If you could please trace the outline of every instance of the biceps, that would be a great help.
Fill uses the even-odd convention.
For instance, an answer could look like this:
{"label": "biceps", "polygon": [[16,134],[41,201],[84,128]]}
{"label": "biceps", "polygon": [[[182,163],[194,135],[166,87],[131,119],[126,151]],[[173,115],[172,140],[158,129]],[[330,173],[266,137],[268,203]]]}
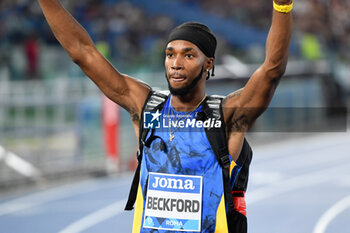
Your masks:
{"label": "biceps", "polygon": [[260,67],[252,76],[247,83],[243,90],[239,100],[239,108],[235,113],[234,118],[240,118],[244,117],[250,125],[264,112],[270,103],[280,79],[275,79],[271,77],[267,71]]}
{"label": "biceps", "polygon": [[130,113],[136,114],[140,112],[145,99],[147,96],[149,91],[149,87],[145,84],[135,79],[122,74],[117,70],[96,50],[93,50],[86,53],[83,59],[78,62],[77,63],[84,72],[99,88],[106,96],[116,103],[120,105],[124,108]]}
{"label": "biceps", "polygon": [[242,92],[240,100],[240,106],[244,107],[259,108],[268,106],[272,98],[277,86],[279,82],[279,78],[273,78],[270,72],[263,67],[260,67],[252,76],[248,81]]}
{"label": "biceps", "polygon": [[121,74],[110,64],[108,60],[103,57],[95,48],[91,51],[86,51],[85,55],[80,60],[76,62],[87,76],[93,81],[100,87],[111,87],[115,86],[115,79],[120,79],[117,86],[123,87],[127,84],[123,80],[122,74]]}

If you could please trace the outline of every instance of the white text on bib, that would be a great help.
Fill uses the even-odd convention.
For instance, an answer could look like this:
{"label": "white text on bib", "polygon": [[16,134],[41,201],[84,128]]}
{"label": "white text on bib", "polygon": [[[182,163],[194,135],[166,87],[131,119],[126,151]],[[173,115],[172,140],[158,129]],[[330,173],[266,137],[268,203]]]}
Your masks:
{"label": "white text on bib", "polygon": [[148,187],[146,201],[143,227],[149,228],[178,231],[201,231],[202,196],[202,176],[173,175],[160,173],[149,173]]}

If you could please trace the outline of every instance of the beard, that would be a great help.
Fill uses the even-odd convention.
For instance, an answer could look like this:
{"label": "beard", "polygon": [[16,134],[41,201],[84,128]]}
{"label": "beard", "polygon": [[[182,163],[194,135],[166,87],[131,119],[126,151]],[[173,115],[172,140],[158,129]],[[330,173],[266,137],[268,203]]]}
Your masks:
{"label": "beard", "polygon": [[184,96],[186,95],[195,88],[198,82],[202,79],[204,70],[204,66],[203,66],[200,72],[193,81],[189,84],[183,87],[179,88],[174,88],[172,87],[168,78],[167,74],[165,74],[166,79],[168,83],[168,88],[171,94],[175,96]]}

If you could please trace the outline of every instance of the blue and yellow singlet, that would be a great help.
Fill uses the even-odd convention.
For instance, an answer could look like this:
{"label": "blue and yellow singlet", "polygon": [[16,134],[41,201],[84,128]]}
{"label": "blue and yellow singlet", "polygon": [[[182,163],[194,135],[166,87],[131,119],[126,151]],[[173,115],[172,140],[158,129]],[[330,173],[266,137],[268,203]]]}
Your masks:
{"label": "blue and yellow singlet", "polygon": [[[160,120],[161,124],[160,128],[155,129],[154,134],[157,138],[151,143],[150,147],[144,147],[140,173],[140,179],[134,216],[133,233],[168,233],[182,232],[228,233],[227,226],[223,184],[222,169],[217,160],[206,135],[204,128],[188,127],[175,127],[168,122],[181,120],[193,122],[197,112],[201,111],[201,105],[191,113],[176,111],[170,104],[170,98],[168,98],[161,112]],[[236,173],[238,168],[231,157],[230,171]],[[161,148],[163,140],[167,149],[165,153]],[[170,132],[174,131],[174,138],[170,141]]]}

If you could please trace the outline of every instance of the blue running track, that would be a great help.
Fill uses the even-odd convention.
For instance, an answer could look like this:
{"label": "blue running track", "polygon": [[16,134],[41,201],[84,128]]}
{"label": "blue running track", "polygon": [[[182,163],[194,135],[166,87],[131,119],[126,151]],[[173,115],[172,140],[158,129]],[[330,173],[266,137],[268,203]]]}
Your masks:
{"label": "blue running track", "polygon": [[[249,223],[249,233],[350,233],[350,133],[324,133],[281,142],[264,145],[252,145],[254,152],[254,158],[251,168],[250,181],[247,194],[247,208]],[[133,213],[123,211],[133,174],[128,173],[118,177],[93,180],[58,187],[43,191],[32,192],[0,199],[0,233],[127,233],[131,232]]]}

